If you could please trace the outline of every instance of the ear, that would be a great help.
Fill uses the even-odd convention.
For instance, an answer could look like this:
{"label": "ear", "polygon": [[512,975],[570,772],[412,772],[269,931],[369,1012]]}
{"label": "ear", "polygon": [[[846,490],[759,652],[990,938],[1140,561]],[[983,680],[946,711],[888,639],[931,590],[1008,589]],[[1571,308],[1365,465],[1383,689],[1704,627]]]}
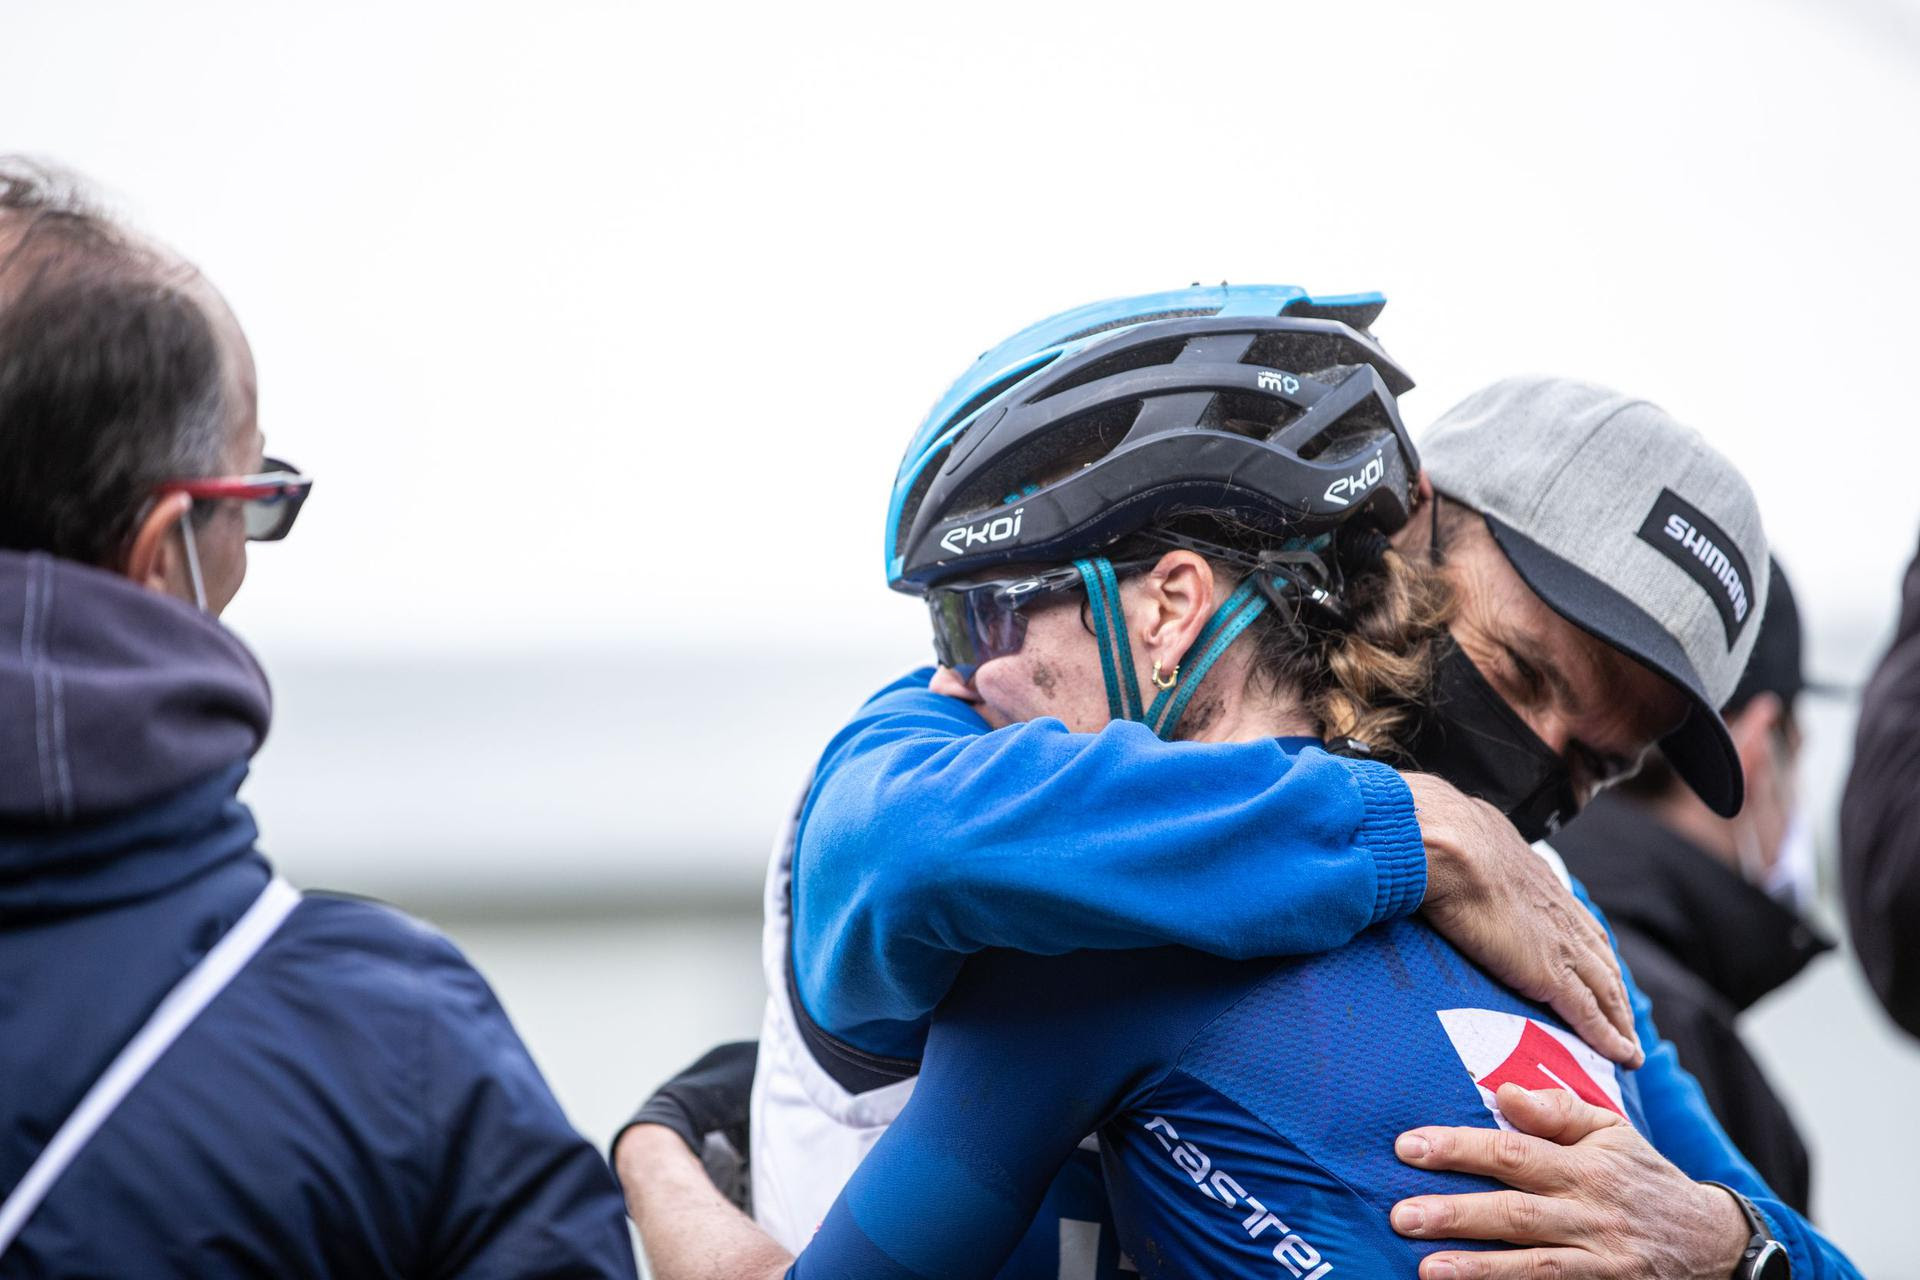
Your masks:
{"label": "ear", "polygon": [[1775,775],[1773,755],[1777,732],[1786,711],[1780,699],[1770,692],[1762,692],[1753,696],[1727,723],[1743,771],[1750,801],[1756,791],[1764,792],[1771,789]]}
{"label": "ear", "polygon": [[1216,608],[1216,579],[1211,566],[1202,556],[1186,550],[1169,551],[1143,578],[1130,613],[1133,637],[1149,664],[1157,661],[1169,672],[1180,662]]}
{"label": "ear", "polygon": [[1434,489],[1429,475],[1423,467],[1418,471],[1412,487],[1410,513],[1424,513],[1427,504],[1434,500]]}
{"label": "ear", "polygon": [[172,536],[179,520],[191,507],[193,499],[184,493],[171,493],[160,498],[136,528],[122,573],[140,585],[164,594],[175,594],[175,584],[184,578],[185,571],[180,562],[181,552]]}
{"label": "ear", "polygon": [[1431,505],[1435,500],[1435,493],[1428,473],[1423,468],[1417,474],[1410,491],[1409,517],[1406,523],[1389,538],[1390,545],[1403,554],[1424,553],[1431,543]]}

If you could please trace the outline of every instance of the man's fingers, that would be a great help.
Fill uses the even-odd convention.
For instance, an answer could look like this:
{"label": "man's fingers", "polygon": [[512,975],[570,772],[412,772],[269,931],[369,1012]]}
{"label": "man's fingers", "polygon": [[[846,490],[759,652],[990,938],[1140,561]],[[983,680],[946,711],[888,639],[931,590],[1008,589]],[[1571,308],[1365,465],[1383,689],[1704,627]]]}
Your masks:
{"label": "man's fingers", "polygon": [[1571,920],[1578,937],[1570,960],[1582,985],[1592,994],[1609,1029],[1590,1036],[1583,1027],[1575,1026],[1585,1040],[1609,1058],[1635,1069],[1645,1059],[1637,1040],[1632,1010],[1618,961],[1605,928],[1594,915],[1574,901],[1565,901],[1556,915],[1562,915]]}
{"label": "man's fingers", "polygon": [[1518,1244],[1564,1243],[1569,1236],[1572,1213],[1565,1202],[1505,1189],[1497,1192],[1418,1197],[1399,1202],[1391,1212],[1391,1223],[1400,1234],[1416,1238],[1455,1238],[1497,1240]]}
{"label": "man's fingers", "polygon": [[1637,1044],[1621,1034],[1602,1006],[1594,969],[1590,962],[1583,968],[1579,962],[1570,961],[1550,978],[1551,987],[1546,1000],[1581,1039],[1612,1060],[1624,1063],[1640,1055]]}
{"label": "man's fingers", "polygon": [[1395,1142],[1395,1153],[1403,1162],[1424,1169],[1450,1170],[1483,1175],[1524,1191],[1551,1194],[1565,1191],[1568,1181],[1565,1173],[1566,1153],[1558,1144],[1524,1133],[1474,1127],[1424,1127],[1403,1133]]}
{"label": "man's fingers", "polygon": [[1597,1001],[1597,1012],[1604,1020],[1607,1029],[1599,1040],[1586,1035],[1582,1028],[1574,1027],[1587,1042],[1607,1057],[1631,1069],[1637,1069],[1644,1062],[1644,1054],[1637,1039],[1632,1010],[1618,962],[1601,934],[1601,949],[1575,962],[1577,973],[1582,983]]}
{"label": "man's fingers", "polygon": [[1614,1112],[1591,1104],[1564,1089],[1529,1090],[1510,1082],[1500,1086],[1497,1096],[1502,1115],[1521,1132],[1562,1145],[1572,1145],[1593,1132],[1625,1122]]}
{"label": "man's fingers", "polygon": [[1422,1260],[1418,1273],[1420,1280],[1596,1280],[1614,1273],[1594,1254],[1578,1249],[1556,1248],[1539,1248],[1485,1253],[1435,1253]]}

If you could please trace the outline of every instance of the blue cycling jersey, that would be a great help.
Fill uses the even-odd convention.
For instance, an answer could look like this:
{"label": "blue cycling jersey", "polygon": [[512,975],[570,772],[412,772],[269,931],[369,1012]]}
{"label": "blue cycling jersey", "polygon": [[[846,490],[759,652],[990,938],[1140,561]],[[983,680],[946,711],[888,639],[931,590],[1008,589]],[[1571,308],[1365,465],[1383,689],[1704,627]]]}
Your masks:
{"label": "blue cycling jersey", "polygon": [[[1411,910],[1424,890],[1424,856],[1403,787],[1386,769],[1328,757],[1298,741],[1230,746],[1158,742],[1129,724],[1082,736],[1046,720],[992,732],[964,705],[928,693],[924,671],[884,689],[832,742],[810,795],[793,866],[796,1002],[853,1049],[925,1060],[912,1102],[853,1177],[796,1270],[800,1276],[991,1276],[1007,1280],[1110,1280],[1156,1265],[1177,1214],[1154,1216],[1130,1169],[1149,1167],[1141,1154],[1210,1163],[1194,1214],[1225,1191],[1248,1208],[1239,1221],[1280,1265],[1308,1256],[1231,1189],[1239,1184],[1317,1252],[1318,1205],[1345,1206],[1354,1232],[1404,1261],[1432,1248],[1401,1241],[1386,1228],[1386,1197],[1305,1196],[1311,1180],[1271,1136],[1241,1165],[1230,1134],[1257,1138],[1296,1103],[1344,1142],[1368,1123],[1373,1175],[1423,1189],[1453,1180],[1403,1167],[1390,1155],[1393,1134],[1415,1125],[1445,1123],[1462,1101],[1505,1064],[1518,1083],[1583,1087],[1548,1043],[1554,1026],[1470,969],[1482,998],[1446,995],[1436,960],[1425,1006],[1374,998],[1404,991],[1393,966],[1429,947],[1463,962],[1423,927],[1379,925]],[[1627,985],[1647,1062],[1637,1078],[1647,1137],[1689,1177],[1727,1182],[1755,1201],[1801,1278],[1858,1276],[1841,1252],[1776,1197],[1722,1134],[1628,974]],[[1275,1010],[1271,1025],[1239,1032],[1287,1072],[1270,1082],[1265,1108],[1169,1055],[1187,1048],[1169,1029],[1227,1015],[1229,979],[1303,982],[1320,973],[1320,997]],[[1159,1079],[1169,1108],[1179,1079],[1198,1080],[1227,1101],[1181,1128],[1173,1109],[1134,1117],[1138,1087]],[[1078,1143],[1101,1127],[1114,1195],[1138,1258],[1123,1257]],[[1343,966],[1395,928],[1423,940],[1349,990]],[[1287,1213],[1242,1171],[1270,1166],[1301,1179],[1306,1205]],[[1242,958],[1219,961],[1153,946],[1174,942]],[[986,947],[1046,954],[1104,948],[1052,959],[980,953]],[[1330,952],[1294,962],[1245,959],[1275,952]],[[1601,1095],[1613,1069],[1580,1067]],[[1338,1175],[1345,1192],[1369,1187],[1356,1170]],[[1187,1274],[1235,1274],[1212,1260]],[[1618,1106],[1639,1124],[1627,1086]],[[1467,1105],[1462,1123],[1492,1123]]]}
{"label": "blue cycling jersey", "polygon": [[1396,1135],[1421,1124],[1495,1126],[1493,1096],[1500,1083],[1569,1088],[1646,1130],[1634,1081],[1567,1033],[1546,1011],[1496,984],[1426,926],[1404,921],[1377,927],[1325,956],[1240,963],[1173,949],[1036,957],[998,951],[972,960],[934,1024],[913,1100],[850,1184],[792,1274],[886,1280],[992,1276],[1026,1229],[1056,1172],[1088,1132],[1098,1130],[1107,1185],[1128,1265],[1146,1277],[1328,1277],[1410,1274],[1426,1252],[1472,1243],[1405,1240],[1387,1226],[1390,1206],[1407,1195],[1493,1188],[1483,1179],[1411,1168],[1393,1156]]}

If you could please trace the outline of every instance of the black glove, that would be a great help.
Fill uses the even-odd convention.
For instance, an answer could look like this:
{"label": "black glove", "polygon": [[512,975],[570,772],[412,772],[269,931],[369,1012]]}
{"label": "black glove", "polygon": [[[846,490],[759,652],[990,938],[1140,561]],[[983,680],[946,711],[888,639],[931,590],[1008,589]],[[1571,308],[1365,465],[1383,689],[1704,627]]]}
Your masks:
{"label": "black glove", "polygon": [[641,1106],[614,1137],[610,1154],[627,1128],[640,1123],[660,1124],[676,1132],[702,1161],[715,1184],[733,1202],[744,1207],[750,1200],[749,1131],[751,1093],[757,1057],[757,1041],[725,1043],[711,1050],[659,1088]]}

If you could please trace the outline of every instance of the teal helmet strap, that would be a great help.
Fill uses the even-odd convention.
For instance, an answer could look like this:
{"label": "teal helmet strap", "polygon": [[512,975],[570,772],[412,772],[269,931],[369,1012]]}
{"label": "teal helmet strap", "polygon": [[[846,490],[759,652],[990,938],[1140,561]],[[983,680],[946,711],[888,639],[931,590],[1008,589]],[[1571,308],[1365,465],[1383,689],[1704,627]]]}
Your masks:
{"label": "teal helmet strap", "polygon": [[[1202,628],[1181,662],[1182,677],[1176,687],[1162,690],[1143,711],[1117,579],[1110,560],[1098,557],[1073,561],[1086,591],[1112,719],[1145,722],[1161,739],[1172,740],[1191,698],[1206,675],[1238,637],[1268,608],[1268,595],[1259,582],[1259,572],[1248,575]],[[1276,576],[1275,586],[1287,585],[1287,579]]]}
{"label": "teal helmet strap", "polygon": [[[1267,608],[1267,599],[1260,590],[1253,575],[1248,575],[1210,619],[1180,662],[1181,677],[1175,687],[1160,692],[1147,712],[1146,723],[1163,739],[1172,741],[1189,702],[1212,667],[1231,645]],[[1197,660],[1190,660],[1194,653],[1200,654]]]}
{"label": "teal helmet strap", "polygon": [[1074,560],[1087,594],[1096,640],[1099,648],[1110,714],[1114,720],[1141,720],[1142,716],[1140,696],[1117,579],[1110,561],[1104,558]]}

